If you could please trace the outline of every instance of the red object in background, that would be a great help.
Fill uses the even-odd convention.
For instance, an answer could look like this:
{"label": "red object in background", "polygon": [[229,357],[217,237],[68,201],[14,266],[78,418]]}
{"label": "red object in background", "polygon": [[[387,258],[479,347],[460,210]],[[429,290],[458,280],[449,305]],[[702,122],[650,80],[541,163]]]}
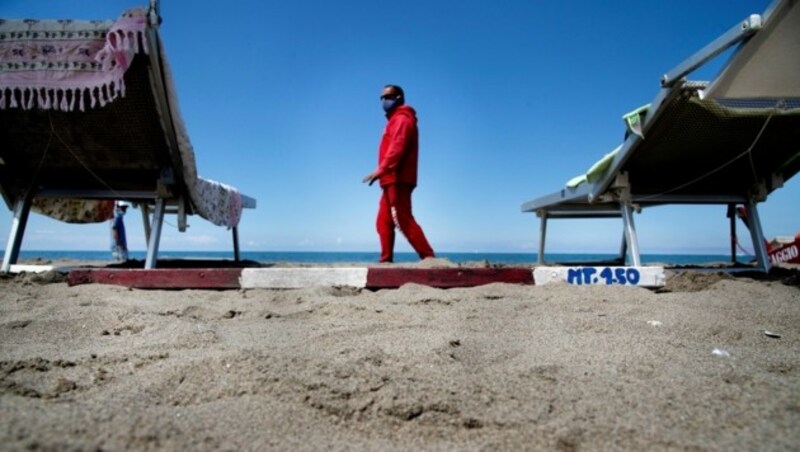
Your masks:
{"label": "red object in background", "polygon": [[781,245],[773,245],[769,247],[768,254],[771,264],[785,263],[800,264],[800,232],[794,236],[794,242]]}

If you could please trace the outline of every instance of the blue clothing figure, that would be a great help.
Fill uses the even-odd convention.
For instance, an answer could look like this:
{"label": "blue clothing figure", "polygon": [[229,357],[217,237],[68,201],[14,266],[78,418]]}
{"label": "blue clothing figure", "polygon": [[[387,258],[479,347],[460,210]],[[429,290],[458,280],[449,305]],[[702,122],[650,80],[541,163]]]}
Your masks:
{"label": "blue clothing figure", "polygon": [[119,262],[124,262],[128,260],[128,253],[125,229],[123,218],[129,205],[122,201],[117,201],[115,209],[115,215],[111,225],[111,250],[114,261]]}

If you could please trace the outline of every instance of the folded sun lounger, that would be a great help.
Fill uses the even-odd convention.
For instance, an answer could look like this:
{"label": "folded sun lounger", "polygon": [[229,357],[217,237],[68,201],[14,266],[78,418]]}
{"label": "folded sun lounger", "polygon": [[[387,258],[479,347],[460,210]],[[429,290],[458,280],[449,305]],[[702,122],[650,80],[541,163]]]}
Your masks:
{"label": "folded sun lounger", "polygon": [[155,268],[164,214],[177,213],[179,230],[185,231],[187,215],[196,214],[215,224],[233,229],[234,257],[240,259],[237,228],[243,208],[255,208],[255,200],[239,193],[235,188],[200,177],[196,169],[193,149],[180,114],[175,89],[160,38],[157,1],[153,0],[149,9],[127,10],[117,21],[25,20],[0,20],[0,128],[3,144],[0,148],[0,186],[5,202],[13,211],[13,221],[1,271],[7,271],[17,260],[29,211],[33,210],[63,221],[81,223],[105,221],[112,217],[114,200],[127,200],[142,207],[148,246],[145,268]]}
{"label": "folded sun lounger", "polygon": [[[543,264],[547,219],[622,217],[624,235],[621,260],[628,255],[632,265],[641,265],[633,213],[643,208],[668,204],[711,204],[744,205],[751,223],[751,234],[759,267],[767,271],[770,265],[756,205],[800,170],[800,6],[796,0],[777,0],[761,15],[750,16],[663,76],[660,90],[652,103],[625,116],[627,137],[619,148],[608,154],[585,174],[572,179],[562,190],[522,204],[522,212],[535,212],[540,218],[539,262]],[[685,80],[688,74],[734,45],[739,45],[716,79],[708,83]]]}

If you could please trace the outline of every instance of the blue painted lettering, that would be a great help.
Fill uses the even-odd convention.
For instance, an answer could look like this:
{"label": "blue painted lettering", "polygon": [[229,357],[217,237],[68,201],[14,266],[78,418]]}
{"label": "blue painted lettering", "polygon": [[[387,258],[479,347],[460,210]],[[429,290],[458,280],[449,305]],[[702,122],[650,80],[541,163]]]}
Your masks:
{"label": "blue painted lettering", "polygon": [[567,282],[570,284],[575,284],[579,285],[582,284],[582,273],[580,268],[569,268],[567,271]]}
{"label": "blue painted lettering", "polygon": [[640,280],[640,275],[641,277],[639,270],[635,268],[628,268],[626,272],[626,276],[628,281],[631,285],[636,285],[638,284]]}
{"label": "blue painted lettering", "polygon": [[584,283],[588,284],[592,284],[593,282],[592,277],[597,273],[597,269],[592,267],[586,267],[582,269],[584,278]]}

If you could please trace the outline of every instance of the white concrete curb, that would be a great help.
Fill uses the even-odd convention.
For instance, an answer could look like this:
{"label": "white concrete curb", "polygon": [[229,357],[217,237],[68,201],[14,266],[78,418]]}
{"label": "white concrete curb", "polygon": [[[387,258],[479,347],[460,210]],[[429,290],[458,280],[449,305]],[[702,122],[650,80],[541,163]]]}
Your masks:
{"label": "white concrete curb", "polygon": [[243,268],[240,280],[241,288],[263,288],[290,289],[323,286],[349,286],[359,288],[366,287],[368,270],[365,266],[348,268]]}
{"label": "white concrete curb", "polygon": [[656,266],[627,267],[617,266],[607,267],[603,266],[579,266],[575,267],[535,267],[534,272],[534,280],[536,285],[541,285],[558,282],[564,282],[574,285],[606,285],[652,287],[661,287],[665,285],[666,279],[664,268]]}
{"label": "white concrete curb", "polygon": [[51,265],[44,265],[22,264],[15,264],[10,266],[9,273],[16,274],[25,272],[26,273],[41,273],[54,270],[56,271],[65,272],[69,271],[70,267],[58,267]]}

